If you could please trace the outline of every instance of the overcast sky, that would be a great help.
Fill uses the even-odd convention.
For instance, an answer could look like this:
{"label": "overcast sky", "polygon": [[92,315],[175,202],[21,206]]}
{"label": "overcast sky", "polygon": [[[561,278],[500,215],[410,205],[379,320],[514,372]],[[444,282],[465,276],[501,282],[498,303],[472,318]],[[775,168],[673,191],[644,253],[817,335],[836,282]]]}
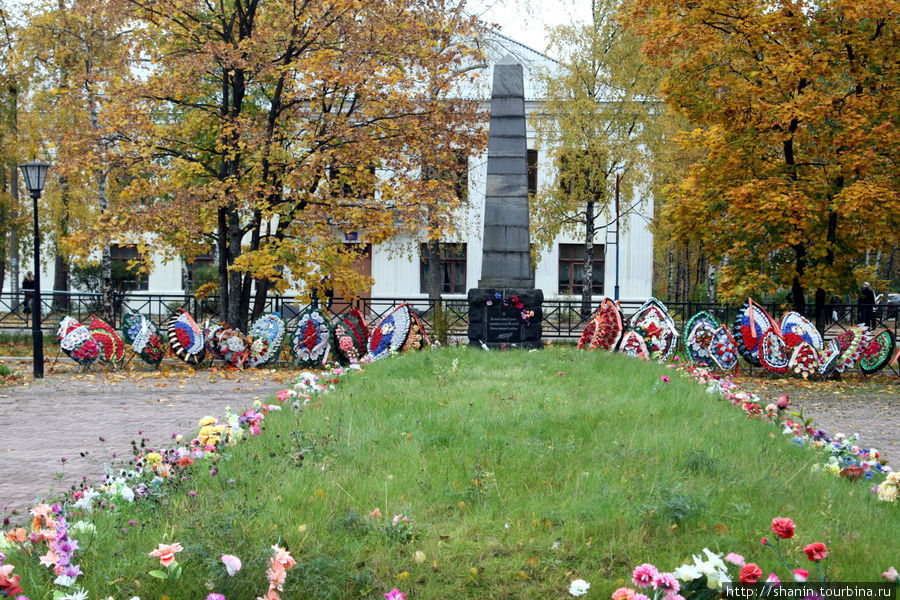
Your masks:
{"label": "overcast sky", "polygon": [[540,51],[546,51],[545,27],[554,25],[588,21],[590,17],[591,0],[469,0],[468,5],[470,12],[479,15],[483,20],[498,24],[503,34]]}

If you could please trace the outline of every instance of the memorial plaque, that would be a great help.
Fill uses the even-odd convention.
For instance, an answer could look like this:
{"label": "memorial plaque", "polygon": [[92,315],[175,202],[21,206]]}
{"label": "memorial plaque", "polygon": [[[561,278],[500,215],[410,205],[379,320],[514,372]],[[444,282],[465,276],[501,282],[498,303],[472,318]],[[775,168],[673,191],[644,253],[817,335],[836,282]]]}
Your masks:
{"label": "memorial plaque", "polygon": [[485,323],[485,341],[488,343],[519,343],[522,339],[521,329],[523,325],[520,315],[520,311],[514,307],[510,306],[506,307],[493,305],[495,306],[486,306]]}

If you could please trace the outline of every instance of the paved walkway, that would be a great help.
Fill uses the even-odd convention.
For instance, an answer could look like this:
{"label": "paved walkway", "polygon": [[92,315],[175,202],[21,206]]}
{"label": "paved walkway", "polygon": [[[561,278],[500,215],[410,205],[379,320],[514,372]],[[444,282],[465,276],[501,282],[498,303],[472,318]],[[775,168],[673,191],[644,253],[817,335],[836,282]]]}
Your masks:
{"label": "paved walkway", "polygon": [[222,418],[226,405],[236,412],[250,406],[254,400],[265,400],[292,381],[297,371],[250,370],[243,372],[216,370],[191,370],[177,366],[166,366],[162,372],[141,371],[123,372],[53,373],[40,380],[32,380],[29,372],[24,385],[0,388],[0,518],[14,508],[22,509],[33,504],[36,499],[57,496],[86,476],[95,483],[102,474],[104,463],[131,458],[131,442],[149,438],[148,445],[171,446],[173,434],[183,434],[187,440],[195,436],[198,422],[205,414]]}

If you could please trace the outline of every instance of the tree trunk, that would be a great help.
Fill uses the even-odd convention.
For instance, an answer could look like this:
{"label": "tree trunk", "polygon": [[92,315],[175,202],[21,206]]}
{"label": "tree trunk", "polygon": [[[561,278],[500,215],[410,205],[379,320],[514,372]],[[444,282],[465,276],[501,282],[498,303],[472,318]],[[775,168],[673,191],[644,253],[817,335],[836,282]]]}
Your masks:
{"label": "tree trunk", "polygon": [[221,206],[217,212],[217,233],[215,251],[215,259],[218,270],[219,295],[218,300],[219,308],[218,315],[218,319],[227,323],[228,297],[229,286],[228,277],[228,231],[227,208]]}
{"label": "tree trunk", "polygon": [[[243,292],[242,279],[242,274],[237,271],[227,272],[228,282],[228,292],[225,297],[227,305],[225,319],[229,325],[242,331],[246,331],[247,314],[241,314],[241,296]],[[235,259],[239,256],[242,238],[238,211],[233,207],[228,208],[228,245],[227,252],[224,258],[228,260],[228,266],[233,265]]]}
{"label": "tree trunk", "polygon": [[668,249],[668,261],[667,284],[667,299],[677,301],[677,293],[675,277],[675,269],[676,261],[674,247],[674,243],[670,243]]}
{"label": "tree trunk", "polygon": [[20,272],[18,226],[17,222],[18,218],[19,196],[18,169],[16,165],[10,165],[10,190],[12,206],[10,214],[10,222],[14,224],[11,229],[9,237],[10,251],[10,266],[11,288],[14,295],[14,301],[18,304],[20,288]]}
{"label": "tree trunk", "polygon": [[716,285],[717,281],[717,268],[713,261],[709,260],[707,265],[706,288],[706,292],[707,302],[712,303],[716,302],[717,289]]}
{"label": "tree trunk", "polygon": [[587,202],[586,206],[585,223],[585,242],[581,302],[581,315],[582,319],[588,319],[592,312],[593,267],[594,255],[595,219],[594,220],[595,206],[595,201],[592,200]]}
{"label": "tree trunk", "polygon": [[426,289],[430,303],[433,307],[432,319],[434,332],[441,344],[447,344],[447,332],[442,302],[443,283],[440,245],[440,241],[436,239],[429,239],[426,244],[426,257],[429,267],[428,276],[426,280]]}
{"label": "tree trunk", "polygon": [[[58,225],[58,232],[55,247],[55,258],[53,291],[68,292],[70,288],[70,267],[68,257],[61,254],[59,240],[69,234],[69,189],[67,178],[59,175],[58,180],[60,191],[60,199],[62,211]],[[69,294],[53,294],[53,311],[59,314],[67,314],[69,310]]]}

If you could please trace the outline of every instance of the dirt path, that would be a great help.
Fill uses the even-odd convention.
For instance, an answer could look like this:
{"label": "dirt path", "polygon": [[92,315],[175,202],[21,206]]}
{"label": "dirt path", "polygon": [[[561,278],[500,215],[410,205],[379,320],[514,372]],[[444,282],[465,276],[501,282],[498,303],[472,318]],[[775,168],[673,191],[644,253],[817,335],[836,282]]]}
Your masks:
{"label": "dirt path", "polygon": [[846,374],[838,381],[810,382],[792,378],[741,377],[734,380],[745,390],[754,392],[766,399],[775,401],[781,394],[787,394],[792,403],[793,408],[802,407],[804,417],[813,417],[813,426],[830,434],[840,432],[848,435],[859,433],[859,446],[875,449],[891,460],[895,469],[900,468],[900,383],[895,376],[881,375],[866,378],[857,374]]}
{"label": "dirt path", "polygon": [[55,497],[85,476],[95,483],[103,472],[103,464],[132,458],[131,442],[149,438],[148,445],[171,446],[174,434],[183,434],[187,440],[196,435],[198,421],[207,414],[222,418],[226,405],[236,412],[248,407],[256,400],[265,400],[294,379],[296,371],[259,371],[191,370],[170,366],[159,372],[142,371],[122,372],[54,373],[36,381],[27,376],[23,385],[0,388],[0,510],[0,515],[33,504],[36,498]]}

